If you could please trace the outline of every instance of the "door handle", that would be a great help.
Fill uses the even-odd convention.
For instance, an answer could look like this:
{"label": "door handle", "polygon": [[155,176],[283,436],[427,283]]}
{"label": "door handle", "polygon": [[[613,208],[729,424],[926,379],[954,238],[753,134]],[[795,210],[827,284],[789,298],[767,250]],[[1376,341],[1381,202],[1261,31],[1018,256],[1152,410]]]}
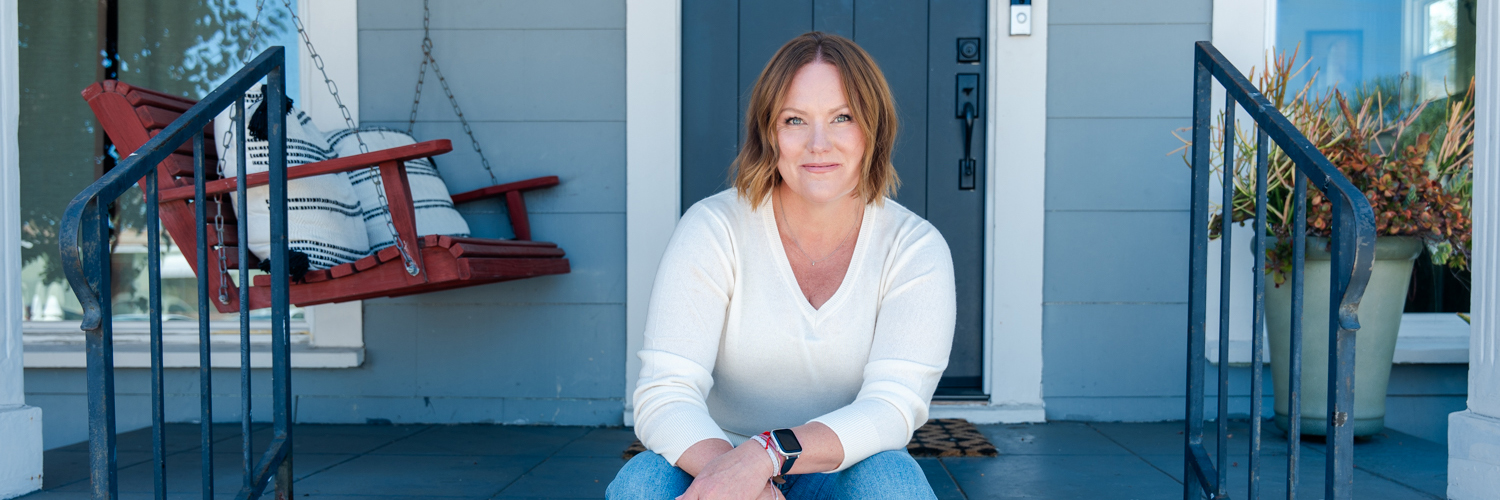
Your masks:
{"label": "door handle", "polygon": [[963,155],[959,163],[959,190],[972,190],[976,189],[977,163],[972,154],[972,142],[975,120],[979,114],[979,73],[962,73],[957,75],[956,104],[957,117],[964,120]]}

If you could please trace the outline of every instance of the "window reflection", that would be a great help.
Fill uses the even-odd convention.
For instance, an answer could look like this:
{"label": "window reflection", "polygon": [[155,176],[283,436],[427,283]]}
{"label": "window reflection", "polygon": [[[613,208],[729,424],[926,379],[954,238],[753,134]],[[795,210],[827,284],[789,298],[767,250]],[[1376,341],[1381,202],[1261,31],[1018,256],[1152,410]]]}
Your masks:
{"label": "window reflection", "polygon": [[1285,52],[1299,47],[1299,59],[1310,63],[1294,84],[1301,87],[1315,71],[1318,76],[1315,92],[1325,93],[1335,89],[1348,93],[1361,87],[1403,80],[1413,93],[1403,96],[1410,100],[1443,98],[1464,91],[1473,75],[1475,22],[1474,13],[1476,0],[1278,0],[1276,46]]}
{"label": "window reflection", "polygon": [[[19,150],[21,163],[22,257],[22,312],[24,321],[78,321],[82,311],[60,270],[58,251],[58,226],[66,204],[119,158],[117,152],[105,147],[104,135],[79,93],[91,83],[107,77],[102,62],[108,36],[103,34],[106,23],[99,0],[50,0],[18,3],[20,85]],[[264,0],[265,11],[256,13],[256,0],[109,0],[117,5],[118,79],[130,84],[196,99],[202,97],[241,67],[240,57],[249,46],[251,57],[273,44],[286,47],[288,96],[298,97],[297,36],[282,1]],[[160,249],[147,248],[143,194],[134,187],[111,208],[112,302],[115,320],[146,319],[148,294],[146,268],[148,251],[161,254],[164,319],[194,320],[198,317],[196,275],[165,230]],[[232,319],[237,316],[214,313],[210,319]],[[268,316],[268,311],[258,311],[251,317]]]}

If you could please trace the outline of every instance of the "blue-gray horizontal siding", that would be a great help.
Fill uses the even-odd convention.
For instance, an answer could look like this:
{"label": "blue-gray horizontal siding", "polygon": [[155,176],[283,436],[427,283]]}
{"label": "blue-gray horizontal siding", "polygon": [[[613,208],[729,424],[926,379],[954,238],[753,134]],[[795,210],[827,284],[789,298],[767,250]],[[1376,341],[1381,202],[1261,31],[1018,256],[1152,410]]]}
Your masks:
{"label": "blue-gray horizontal siding", "polygon": [[1172,151],[1181,145],[1170,133],[1191,123],[1192,42],[1209,39],[1212,0],[1175,0],[1159,2],[1086,1],[1056,2],[1049,7],[1048,122],[1043,345],[1043,391],[1049,419],[1136,421],[1181,419],[1183,415],[1188,215],[1188,169]]}
{"label": "blue-gray horizontal siding", "polygon": [[[618,0],[522,1],[453,0],[433,3],[431,25],[434,53],[500,183],[555,174],[562,185],[526,195],[534,239],[557,243],[568,252],[572,273],[365,303],[366,367],[309,374],[298,381],[299,421],[486,422],[536,424],[619,425],[623,407],[625,263],[625,105],[624,2]],[[421,56],[422,14],[420,3],[388,0],[360,1],[360,113],[363,124],[406,128]],[[452,193],[492,185],[435,76],[429,69],[414,131],[418,139],[452,139],[455,150],[436,159]],[[503,202],[488,200],[459,206],[476,237],[513,237]]]}

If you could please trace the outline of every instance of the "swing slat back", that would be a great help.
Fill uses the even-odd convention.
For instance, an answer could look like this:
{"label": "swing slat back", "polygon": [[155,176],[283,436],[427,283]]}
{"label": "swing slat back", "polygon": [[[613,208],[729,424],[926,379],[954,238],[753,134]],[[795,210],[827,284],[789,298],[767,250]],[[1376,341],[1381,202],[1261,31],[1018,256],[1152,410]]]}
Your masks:
{"label": "swing slat back", "polygon": [[[391,246],[357,261],[309,273],[302,282],[290,286],[291,302],[300,306],[414,294],[567,272],[571,269],[563,251],[551,243],[529,241],[531,232],[522,197],[524,191],[558,185],[558,178],[550,175],[453,195],[455,203],[490,197],[506,197],[516,241],[440,236],[402,236],[413,241],[423,268],[420,276],[409,276],[397,250]],[[224,236],[221,242],[211,220],[219,202],[212,195],[207,202],[208,270],[198,269],[195,218],[192,198],[172,194],[191,191],[195,181],[191,145],[180,149],[157,167],[157,179],[162,193],[159,206],[163,225],[199,278],[208,278],[210,291],[216,295],[221,285],[227,290],[227,300],[209,299],[220,313],[239,311],[238,288],[220,269],[237,269],[238,237],[235,212],[226,195],[223,199]],[[81,93],[122,156],[131,154],[193,105],[195,101],[114,81],[103,81],[90,86]],[[363,164],[351,157],[301,165],[289,171],[289,178],[313,171],[344,171],[382,165],[382,171],[400,172],[383,179],[388,189],[407,190],[402,161],[450,152],[451,143],[440,139],[359,156],[370,159]],[[216,167],[218,157],[210,126],[205,128],[204,175],[206,184],[220,180]],[[250,290],[250,309],[269,307],[269,275],[254,276]],[[391,207],[393,215],[414,213],[409,198],[400,205]],[[225,260],[221,267],[216,250],[222,247]],[[249,267],[256,267],[260,262],[251,253]],[[255,174],[246,177],[251,186],[257,185]],[[220,181],[232,186],[234,179]]]}

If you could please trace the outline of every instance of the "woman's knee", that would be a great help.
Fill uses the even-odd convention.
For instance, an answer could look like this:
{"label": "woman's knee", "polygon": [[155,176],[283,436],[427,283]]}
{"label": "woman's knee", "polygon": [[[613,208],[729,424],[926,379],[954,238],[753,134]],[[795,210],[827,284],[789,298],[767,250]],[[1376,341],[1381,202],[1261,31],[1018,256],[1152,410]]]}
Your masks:
{"label": "woman's knee", "polygon": [[606,497],[611,500],[648,500],[671,499],[683,494],[691,483],[692,478],[682,470],[673,466],[659,455],[649,451],[638,454],[625,464],[607,488]]}
{"label": "woman's knee", "polygon": [[880,498],[933,499],[935,495],[920,465],[904,450],[893,450],[875,454],[841,472],[838,482],[839,486],[837,498],[863,498],[876,499]]}

